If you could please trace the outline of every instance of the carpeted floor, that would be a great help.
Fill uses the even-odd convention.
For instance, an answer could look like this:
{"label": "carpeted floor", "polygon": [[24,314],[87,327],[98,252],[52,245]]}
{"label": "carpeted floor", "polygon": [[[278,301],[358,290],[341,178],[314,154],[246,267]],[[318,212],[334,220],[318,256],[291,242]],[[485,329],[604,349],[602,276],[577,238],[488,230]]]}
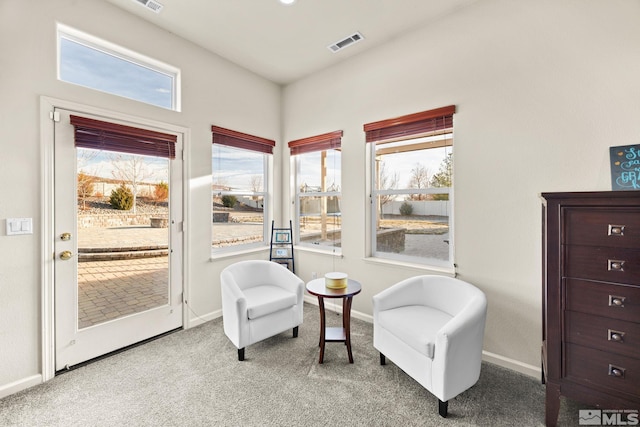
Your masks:
{"label": "carpeted floor", "polygon": [[[379,357],[372,345],[372,324],[352,319],[352,341],[355,363],[349,365],[344,343],[327,343],[324,364],[318,365],[319,312],[317,306],[305,304],[304,322],[296,339],[288,332],[248,347],[245,362],[237,362],[237,351],[223,333],[221,318],[185,331],[180,331],[57,376],[51,381],[0,400],[0,426],[355,426],[544,426],[544,387],[538,380],[484,362],[480,381],[473,387],[449,402],[449,416],[446,420],[438,416],[436,399],[389,361],[386,366],[379,366]],[[558,425],[569,426],[578,425],[578,405],[563,401]],[[341,318],[332,312],[328,317],[328,326],[339,326]]]}

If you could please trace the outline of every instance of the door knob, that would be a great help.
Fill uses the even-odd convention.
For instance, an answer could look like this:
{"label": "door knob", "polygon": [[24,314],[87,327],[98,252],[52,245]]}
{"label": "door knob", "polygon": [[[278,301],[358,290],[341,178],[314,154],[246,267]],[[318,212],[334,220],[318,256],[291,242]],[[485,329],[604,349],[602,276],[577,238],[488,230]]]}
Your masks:
{"label": "door knob", "polygon": [[61,252],[60,257],[60,259],[64,260],[68,260],[73,256],[72,252],[67,250],[68,251],[65,251]]}
{"label": "door knob", "polygon": [[60,239],[63,241],[69,241],[71,238],[71,233],[66,232],[61,234]]}

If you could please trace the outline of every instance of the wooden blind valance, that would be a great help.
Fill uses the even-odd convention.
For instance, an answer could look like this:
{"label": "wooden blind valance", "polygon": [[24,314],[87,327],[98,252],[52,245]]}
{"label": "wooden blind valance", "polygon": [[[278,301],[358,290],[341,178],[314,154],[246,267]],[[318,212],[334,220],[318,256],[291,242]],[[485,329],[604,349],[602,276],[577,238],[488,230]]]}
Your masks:
{"label": "wooden blind valance", "polygon": [[259,137],[216,126],[212,126],[212,143],[264,153],[268,154],[272,154],[275,141]]}
{"label": "wooden blind valance", "polygon": [[366,134],[366,142],[377,142],[405,137],[414,136],[427,133],[449,129],[453,128],[453,115],[456,111],[455,105],[436,109],[366,124],[364,126],[364,130]]}
{"label": "wooden blind valance", "polygon": [[75,128],[74,134],[76,147],[121,152],[131,154],[152,156],[175,159],[175,146],[177,139],[176,135],[169,134],[133,127],[77,116],[70,115],[70,122]]}
{"label": "wooden blind valance", "polygon": [[343,134],[343,130],[328,133],[292,141],[288,143],[291,155],[295,155],[304,153],[341,148],[341,139]]}

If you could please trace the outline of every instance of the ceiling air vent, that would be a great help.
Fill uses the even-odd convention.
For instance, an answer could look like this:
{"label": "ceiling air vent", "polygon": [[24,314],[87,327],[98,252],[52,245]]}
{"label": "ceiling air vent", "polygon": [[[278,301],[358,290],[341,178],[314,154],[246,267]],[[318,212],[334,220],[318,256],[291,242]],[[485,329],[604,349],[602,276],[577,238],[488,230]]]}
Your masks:
{"label": "ceiling air vent", "polygon": [[160,13],[160,12],[163,7],[163,5],[158,2],[154,0],[133,0],[135,1],[143,6],[148,7],[146,8],[150,9],[156,13]]}
{"label": "ceiling air vent", "polygon": [[357,32],[335,43],[328,46],[328,48],[331,52],[335,53],[347,47],[360,41],[364,38],[359,32]]}

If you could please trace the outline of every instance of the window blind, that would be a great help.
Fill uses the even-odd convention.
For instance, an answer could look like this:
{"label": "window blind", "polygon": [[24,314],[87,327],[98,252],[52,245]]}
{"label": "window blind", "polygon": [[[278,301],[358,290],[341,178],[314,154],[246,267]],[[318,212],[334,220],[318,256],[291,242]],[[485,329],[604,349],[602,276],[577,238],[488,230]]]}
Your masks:
{"label": "window blind", "polygon": [[390,119],[369,123],[364,125],[364,130],[366,134],[366,142],[378,142],[412,136],[416,136],[453,128],[453,115],[456,111],[455,105],[440,108],[412,114]]}
{"label": "window blind", "polygon": [[217,144],[260,152],[268,154],[273,154],[273,148],[275,145],[275,141],[267,139],[216,126],[212,126],[212,143]]}
{"label": "window blind", "polygon": [[131,154],[152,156],[175,159],[175,146],[177,139],[176,135],[169,134],[133,127],[78,116],[70,115],[70,122],[74,127],[75,147],[121,152]]}
{"label": "window blind", "polygon": [[295,155],[305,153],[316,151],[320,151],[332,149],[337,149],[341,147],[341,140],[343,133],[344,132],[341,130],[292,141],[288,143],[291,155]]}

